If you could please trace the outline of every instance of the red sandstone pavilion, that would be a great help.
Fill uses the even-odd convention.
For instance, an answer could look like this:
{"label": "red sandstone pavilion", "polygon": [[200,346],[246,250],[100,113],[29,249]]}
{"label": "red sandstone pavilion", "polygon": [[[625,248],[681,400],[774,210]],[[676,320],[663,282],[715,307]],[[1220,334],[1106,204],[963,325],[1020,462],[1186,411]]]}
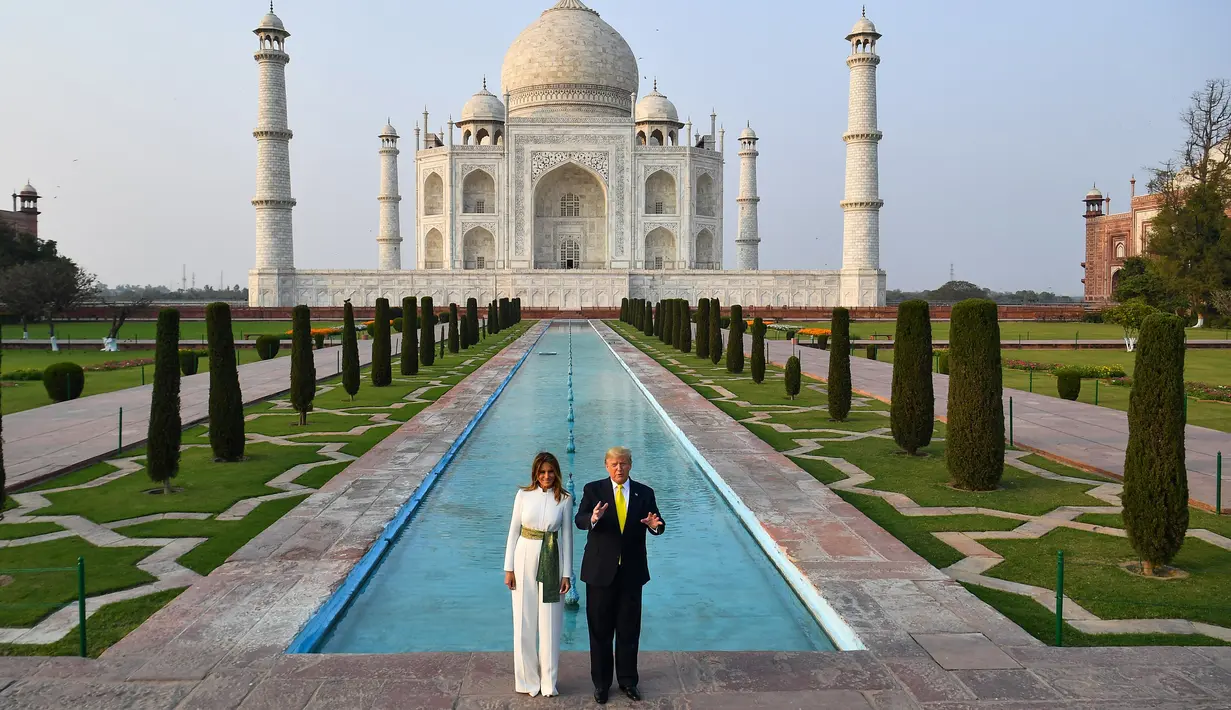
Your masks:
{"label": "red sandstone pavilion", "polygon": [[1129,211],[1117,214],[1110,214],[1111,197],[1107,197],[1095,186],[1085,195],[1085,260],[1081,265],[1085,271],[1084,283],[1084,299],[1088,302],[1111,302],[1118,280],[1118,273],[1128,257],[1144,255],[1149,236],[1149,223],[1161,209],[1163,196],[1159,194],[1135,195],[1136,182],[1135,177],[1130,180],[1130,200]]}

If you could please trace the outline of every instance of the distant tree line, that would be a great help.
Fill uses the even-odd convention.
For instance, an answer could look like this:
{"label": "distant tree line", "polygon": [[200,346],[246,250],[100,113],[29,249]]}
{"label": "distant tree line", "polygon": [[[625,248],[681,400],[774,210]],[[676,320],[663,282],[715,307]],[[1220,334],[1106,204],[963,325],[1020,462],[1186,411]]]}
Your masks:
{"label": "distant tree line", "polygon": [[99,294],[109,300],[122,301],[132,301],[147,300],[152,302],[169,301],[248,301],[249,289],[238,284],[221,289],[206,285],[199,288],[173,289],[160,285],[121,284],[114,287],[100,286]]}
{"label": "distant tree line", "polygon": [[1013,292],[996,292],[966,281],[955,280],[950,281],[935,289],[914,292],[890,289],[886,291],[886,299],[889,304],[896,304],[913,300],[924,300],[934,304],[954,303],[971,298],[987,299],[1001,305],[1053,304],[1079,303],[1083,300],[1079,297],[1062,296],[1050,291],[1021,290]]}

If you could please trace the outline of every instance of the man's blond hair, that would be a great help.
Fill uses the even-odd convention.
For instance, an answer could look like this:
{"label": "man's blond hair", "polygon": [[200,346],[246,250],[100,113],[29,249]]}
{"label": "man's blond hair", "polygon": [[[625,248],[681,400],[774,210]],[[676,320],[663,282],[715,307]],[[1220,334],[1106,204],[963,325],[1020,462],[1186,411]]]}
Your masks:
{"label": "man's blond hair", "polygon": [[614,446],[607,450],[604,460],[606,462],[615,459],[627,458],[631,464],[632,458],[632,454],[630,449],[622,446]]}

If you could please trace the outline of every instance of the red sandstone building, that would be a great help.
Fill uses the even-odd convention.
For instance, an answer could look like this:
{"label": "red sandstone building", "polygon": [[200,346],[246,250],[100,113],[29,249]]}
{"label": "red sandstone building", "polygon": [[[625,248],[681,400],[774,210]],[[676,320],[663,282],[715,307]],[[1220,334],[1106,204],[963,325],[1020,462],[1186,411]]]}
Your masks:
{"label": "red sandstone building", "polygon": [[1118,280],[1118,273],[1128,257],[1144,255],[1149,236],[1149,223],[1161,208],[1162,196],[1158,194],[1135,195],[1135,178],[1130,183],[1130,203],[1128,212],[1110,214],[1110,199],[1094,186],[1085,197],[1085,261],[1080,265],[1085,269],[1084,297],[1087,302],[1111,302]]}
{"label": "red sandstone building", "polygon": [[20,191],[12,195],[12,211],[0,210],[0,222],[13,226],[18,233],[24,233],[37,236],[38,232],[38,217],[40,213],[37,208],[38,194],[34,187],[27,183]]}

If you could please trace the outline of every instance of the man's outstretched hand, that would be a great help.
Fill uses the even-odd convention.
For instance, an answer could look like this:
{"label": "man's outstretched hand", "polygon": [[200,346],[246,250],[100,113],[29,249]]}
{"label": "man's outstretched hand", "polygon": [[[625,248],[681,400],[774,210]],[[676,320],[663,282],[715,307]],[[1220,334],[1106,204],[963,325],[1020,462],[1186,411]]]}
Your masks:
{"label": "man's outstretched hand", "polygon": [[608,504],[602,502],[598,502],[593,510],[590,520],[591,527],[597,524],[598,521],[608,508]]}
{"label": "man's outstretched hand", "polygon": [[655,512],[650,512],[641,522],[652,530],[657,530],[662,523],[661,519]]}

